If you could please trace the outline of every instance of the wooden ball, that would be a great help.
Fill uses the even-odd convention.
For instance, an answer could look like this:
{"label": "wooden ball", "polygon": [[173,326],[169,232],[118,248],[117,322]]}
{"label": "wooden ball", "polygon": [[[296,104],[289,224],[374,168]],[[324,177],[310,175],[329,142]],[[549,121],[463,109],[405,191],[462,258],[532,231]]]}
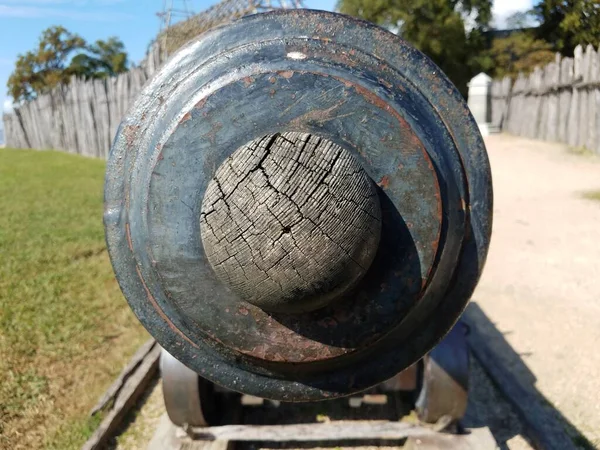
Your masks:
{"label": "wooden ball", "polygon": [[313,310],[326,305],[353,287],[367,271],[377,251],[381,230],[381,212],[378,196],[372,181],[350,153],[335,143],[307,133],[284,132],[256,139],[238,149],[219,167],[204,196],[201,212],[201,233],[206,255],[218,277],[243,299],[267,311],[291,313]]}

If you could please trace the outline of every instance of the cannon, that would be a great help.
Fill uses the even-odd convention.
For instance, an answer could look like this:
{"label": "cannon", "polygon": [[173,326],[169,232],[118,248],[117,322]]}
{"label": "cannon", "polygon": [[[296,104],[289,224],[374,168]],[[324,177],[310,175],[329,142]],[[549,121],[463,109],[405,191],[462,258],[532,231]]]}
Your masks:
{"label": "cannon", "polygon": [[[203,34],[172,57],[144,89],[120,125],[109,158],[106,175],[104,220],[109,253],[120,286],[135,315],[168,353],[162,360],[167,408],[172,419],[180,424],[206,425],[214,405],[212,396],[238,392],[280,401],[318,401],[356,394],[414,369],[425,354],[434,363],[419,368],[421,410],[433,419],[446,413],[456,416],[465,412],[463,406],[440,406],[444,411],[433,414],[441,385],[430,384],[434,371],[450,366],[465,367],[464,332],[453,332],[438,351],[432,352],[458,321],[476,285],[485,261],[491,233],[492,193],[490,170],[483,140],[463,98],[436,65],[397,36],[372,24],[338,14],[305,10],[287,10],[249,16]],[[457,377],[466,385],[464,369]]]}

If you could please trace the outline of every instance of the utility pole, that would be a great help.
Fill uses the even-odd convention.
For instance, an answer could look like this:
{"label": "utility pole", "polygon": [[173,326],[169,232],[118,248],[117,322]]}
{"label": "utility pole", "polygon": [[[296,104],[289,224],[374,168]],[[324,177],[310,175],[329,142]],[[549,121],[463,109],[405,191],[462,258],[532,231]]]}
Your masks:
{"label": "utility pole", "polygon": [[189,4],[189,0],[164,0],[163,10],[157,14],[160,20],[159,36],[162,35],[163,43],[163,48],[167,48],[166,46],[168,35],[168,30],[175,21],[188,19],[194,15],[194,14]]}

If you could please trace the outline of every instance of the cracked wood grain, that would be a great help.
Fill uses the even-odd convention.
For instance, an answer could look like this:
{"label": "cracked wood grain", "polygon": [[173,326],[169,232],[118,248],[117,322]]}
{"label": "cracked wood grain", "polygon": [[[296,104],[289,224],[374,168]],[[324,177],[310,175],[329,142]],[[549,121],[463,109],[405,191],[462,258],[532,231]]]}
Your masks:
{"label": "cracked wood grain", "polygon": [[353,156],[339,145],[311,134],[288,132],[266,136],[253,141],[234,152],[219,168],[204,195],[200,220],[202,239],[206,255],[219,279],[245,300],[269,311],[280,312],[302,312],[323,306],[355,285],[368,269],[376,252],[381,230],[381,210],[374,184]]}

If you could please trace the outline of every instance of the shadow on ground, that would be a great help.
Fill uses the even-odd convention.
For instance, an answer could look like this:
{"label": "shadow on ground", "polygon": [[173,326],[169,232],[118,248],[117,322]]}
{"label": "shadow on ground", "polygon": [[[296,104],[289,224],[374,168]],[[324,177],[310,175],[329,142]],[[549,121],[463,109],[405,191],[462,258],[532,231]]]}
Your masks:
{"label": "shadow on ground", "polygon": [[[512,408],[518,415],[523,427],[523,431],[536,448],[564,450],[573,449],[591,449],[595,448],[572,423],[543,396],[536,387],[536,377],[529,369],[520,355],[510,346],[503,333],[498,330],[495,325],[475,302],[471,302],[463,317],[470,329],[468,338],[472,353],[481,364],[487,375],[502,396],[512,404]],[[476,415],[468,417],[473,426],[494,426],[487,423],[480,423],[479,417],[485,417]]]}
{"label": "shadow on ground", "polygon": [[[501,450],[526,450],[531,448],[525,439],[513,439],[520,436],[529,440],[533,447],[543,449],[594,449],[593,445],[556,409],[536,390],[536,378],[523,361],[522,355],[517,354],[494,324],[485,314],[477,304],[472,302],[462,319],[469,327],[468,340],[472,351],[469,379],[469,396],[467,412],[461,425],[467,428],[488,427]],[[331,420],[397,420],[411,414],[409,405],[415,400],[408,395],[399,393],[389,394],[387,403],[380,405],[369,404],[356,408],[351,407],[347,398],[323,402],[288,404],[275,404],[266,400],[262,406],[239,406],[239,397],[227,395],[222,405],[224,410],[223,424],[243,423],[248,424],[277,424],[310,423]],[[265,443],[240,443],[235,447],[241,450],[253,450],[265,448],[337,448],[366,447],[397,448],[402,446],[403,441],[376,440],[371,441],[317,442]],[[125,432],[141,409],[145,408],[146,399],[142,399],[135,411],[131,412],[121,432]],[[149,441],[152,435],[140,437],[143,442]],[[369,392],[375,394],[382,392],[379,387]],[[116,448],[114,440],[108,448]],[[161,410],[165,410],[160,399]],[[155,414],[157,418],[162,412]]]}

